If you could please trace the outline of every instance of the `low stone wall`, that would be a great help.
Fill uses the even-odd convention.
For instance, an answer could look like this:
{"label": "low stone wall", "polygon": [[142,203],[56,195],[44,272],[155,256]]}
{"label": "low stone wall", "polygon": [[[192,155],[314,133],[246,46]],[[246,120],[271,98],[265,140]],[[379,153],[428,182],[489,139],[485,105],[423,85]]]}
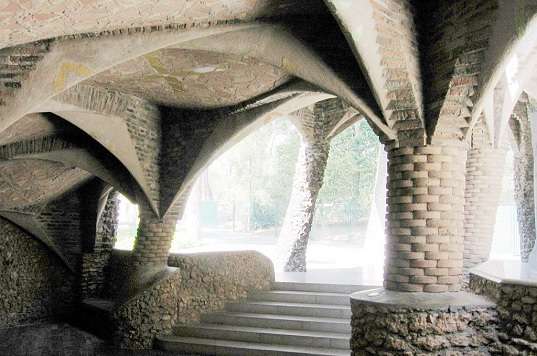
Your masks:
{"label": "low stone wall", "polygon": [[269,290],[274,280],[274,271],[272,263],[266,256],[254,251],[244,251],[242,252],[226,252],[204,253],[184,255],[171,255],[168,262],[170,266],[177,267],[182,275],[181,284],[179,288],[179,307],[178,322],[184,322],[198,321],[201,313],[222,309],[226,302],[245,297],[249,291],[258,290]]}
{"label": "low stone wall", "polygon": [[[152,347],[153,340],[156,335],[169,333],[177,322],[197,322],[202,313],[221,309],[226,302],[244,297],[251,291],[269,289],[274,281],[274,272],[272,263],[268,258],[259,253],[251,251],[241,252],[222,252],[181,255],[170,255],[169,262],[170,267],[166,273],[142,292],[116,306],[112,314],[114,326],[114,344],[122,348],[133,349],[146,349]],[[122,275],[128,264],[129,253],[125,251],[115,251],[111,259],[109,287],[112,296],[119,291],[113,285],[119,281],[113,277]]]}
{"label": "low stone wall", "polygon": [[169,269],[162,278],[147,289],[127,301],[116,307],[112,314],[111,319],[114,326],[112,341],[115,346],[124,349],[151,349],[153,344],[153,340],[156,335],[170,333],[176,322],[178,309],[177,304],[179,295],[178,292],[181,281],[181,274],[175,269]]}
{"label": "low stone wall", "polygon": [[496,302],[499,321],[499,336],[506,343],[517,349],[522,353],[533,355],[537,355],[537,286],[530,286],[510,284],[505,284],[493,281],[471,273],[469,288],[477,294],[485,295],[492,299]]}
{"label": "low stone wall", "polygon": [[499,341],[496,329],[498,319],[494,305],[488,299],[464,292],[436,294],[391,292],[380,289],[375,291],[367,291],[354,294],[351,299],[352,313],[352,332],[351,347],[353,355],[469,355],[510,354],[509,349]]}
{"label": "low stone wall", "polygon": [[49,319],[72,311],[74,299],[74,276],[55,254],[49,251],[47,247],[24,231],[0,217],[0,286],[0,328],[9,327]]}

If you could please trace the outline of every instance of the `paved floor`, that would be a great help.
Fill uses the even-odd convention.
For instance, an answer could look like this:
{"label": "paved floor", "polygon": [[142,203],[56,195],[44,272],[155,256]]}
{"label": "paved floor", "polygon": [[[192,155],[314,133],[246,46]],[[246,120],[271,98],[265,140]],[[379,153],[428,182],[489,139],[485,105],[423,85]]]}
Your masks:
{"label": "paved floor", "polygon": [[106,345],[104,341],[91,334],[90,334],[65,323],[45,323],[41,324],[7,329],[0,329],[0,355],[5,356],[131,356],[193,356],[191,355],[179,354],[156,351],[139,351],[139,352],[115,350]]}

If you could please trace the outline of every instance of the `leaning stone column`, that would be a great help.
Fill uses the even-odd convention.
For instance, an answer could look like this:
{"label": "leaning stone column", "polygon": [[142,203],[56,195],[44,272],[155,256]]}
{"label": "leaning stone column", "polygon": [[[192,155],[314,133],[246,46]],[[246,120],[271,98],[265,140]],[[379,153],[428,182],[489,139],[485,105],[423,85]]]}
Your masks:
{"label": "leaning stone column", "polygon": [[529,256],[534,247],[536,237],[535,214],[534,181],[534,158],[532,142],[531,126],[528,115],[527,98],[522,97],[523,100],[519,101],[516,105],[512,116],[509,122],[513,134],[514,170],[514,192],[517,209],[517,217],[519,229],[520,241],[520,250],[522,262],[528,262]]}
{"label": "leaning stone column", "polygon": [[443,292],[460,290],[463,270],[463,220],[466,149],[463,143],[454,140],[423,146],[395,148],[390,144],[385,147],[388,153],[388,191],[387,238],[385,272],[385,289],[409,292]]}
{"label": "leaning stone column", "polygon": [[307,246],[312,225],[317,197],[322,186],[330,148],[330,140],[347,127],[358,120],[358,115],[350,109],[339,99],[329,99],[317,103],[313,106],[301,110],[291,118],[301,137],[301,144],[294,177],[292,193],[278,241],[279,259],[283,263],[285,271],[306,272],[306,256]]}
{"label": "leaning stone column", "polygon": [[465,272],[476,265],[488,260],[493,239],[497,208],[502,189],[502,182],[506,151],[504,147],[494,148],[490,142],[483,122],[482,121],[475,126],[472,133],[472,147],[468,152],[466,167],[465,205],[464,210],[464,266]]}
{"label": "leaning stone column", "polygon": [[285,249],[285,260],[284,271],[306,272],[306,251],[313,220],[317,198],[319,192],[322,186],[330,147],[329,142],[323,139],[318,142],[310,142],[302,138],[293,185],[293,190],[282,230],[281,236],[287,239],[287,243],[291,245]]}
{"label": "leaning stone column", "polygon": [[[317,197],[323,183],[325,170],[329,154],[330,146],[328,139],[324,133],[321,120],[316,121],[313,110],[305,109],[299,113],[300,117],[296,121],[296,126],[301,126],[299,130],[301,138],[301,143],[293,181],[293,189],[280,235],[279,242],[284,271],[306,272],[306,253],[316,205]],[[311,130],[304,128],[308,126]]]}

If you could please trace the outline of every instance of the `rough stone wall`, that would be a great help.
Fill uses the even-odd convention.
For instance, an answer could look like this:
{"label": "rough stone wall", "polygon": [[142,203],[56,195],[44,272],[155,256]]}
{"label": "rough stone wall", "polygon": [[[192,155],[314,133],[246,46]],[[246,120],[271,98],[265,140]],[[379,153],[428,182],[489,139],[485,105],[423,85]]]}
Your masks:
{"label": "rough stone wall", "polygon": [[353,302],[353,306],[351,348],[353,356],[366,355],[490,355],[489,349],[501,351],[501,347],[496,340],[495,328],[497,320],[494,308],[463,308],[446,308],[442,310],[425,310],[417,308],[401,308],[395,311],[391,309],[371,304],[358,304]]}
{"label": "rough stone wall", "polygon": [[[141,292],[125,302],[120,300],[112,316],[114,323],[114,343],[122,348],[135,349],[151,348],[153,339],[156,335],[169,332],[176,322],[197,322],[201,313],[222,309],[226,301],[245,297],[249,291],[269,289],[274,279],[274,270],[270,260],[257,252],[243,251],[239,252],[207,253],[188,255],[170,255],[168,265],[178,268],[168,268],[164,275]],[[130,253],[125,251],[114,251],[110,264],[107,291],[113,299],[118,283],[116,270],[121,270],[129,265]]]}
{"label": "rough stone wall", "polygon": [[183,323],[197,321],[202,313],[222,309],[227,301],[245,298],[248,292],[254,290],[269,290],[274,279],[274,270],[271,261],[260,253],[252,251],[243,251],[239,252],[225,252],[203,253],[188,255],[172,254],[169,259],[169,265],[178,268],[182,276],[181,283],[179,290],[178,321]]}
{"label": "rough stone wall", "polygon": [[74,291],[74,277],[60,260],[41,243],[19,228],[0,217],[0,270],[0,328],[19,325],[53,317],[63,313],[68,313],[72,307]]}
{"label": "rough stone wall", "polygon": [[533,355],[537,354],[537,286],[530,286],[516,285],[499,283],[471,274],[470,277],[470,289],[477,294],[486,295],[497,303],[497,310],[499,322],[499,337],[506,345],[507,352],[504,354],[513,355],[521,354],[526,355]]}
{"label": "rough stone wall", "polygon": [[73,266],[80,266],[80,262],[82,251],[80,216],[80,198],[77,192],[72,192],[48,204],[37,216],[37,220],[42,223],[50,237],[60,246],[66,257]]}
{"label": "rough stone wall", "polygon": [[81,295],[81,299],[101,297],[105,283],[105,269],[108,264],[115,243],[118,224],[118,215],[119,201],[115,193],[111,193],[105,206],[96,229],[95,245],[93,251],[82,255],[82,263],[80,281]]}
{"label": "rough stone wall", "polygon": [[464,267],[466,271],[476,265],[484,262],[488,259],[492,242],[496,217],[496,213],[502,189],[502,182],[506,151],[505,147],[495,148],[489,143],[485,125],[481,120],[472,131],[472,147],[468,152],[466,164],[466,176],[464,218]]}
{"label": "rough stone wall", "polygon": [[166,276],[161,279],[142,292],[116,308],[112,314],[113,331],[112,341],[115,346],[124,349],[151,349],[153,344],[153,338],[157,335],[170,332],[175,324],[177,317],[177,309],[178,289],[181,279],[181,275],[176,269],[168,271]]}
{"label": "rough stone wall", "polygon": [[530,124],[528,116],[528,103],[524,100],[520,100],[516,105],[512,116],[509,122],[513,134],[514,170],[514,188],[520,239],[521,260],[526,263],[535,244],[536,229],[535,224],[534,180],[534,159]]}
{"label": "rough stone wall", "polygon": [[459,141],[448,141],[444,143],[426,146],[395,148],[391,143],[385,146],[388,153],[388,207],[386,231],[387,237],[385,273],[385,288],[393,290],[415,292],[443,292],[460,290],[463,261],[463,220],[466,149]]}

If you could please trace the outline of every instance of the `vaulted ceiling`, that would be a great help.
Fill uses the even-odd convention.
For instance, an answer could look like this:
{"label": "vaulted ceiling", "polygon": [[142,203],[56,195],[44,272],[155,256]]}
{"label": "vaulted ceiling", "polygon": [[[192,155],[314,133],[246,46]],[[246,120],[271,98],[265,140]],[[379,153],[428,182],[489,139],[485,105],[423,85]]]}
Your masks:
{"label": "vaulted ceiling", "polygon": [[298,110],[317,101],[337,96],[363,115],[383,140],[393,140],[403,146],[448,139],[466,140],[477,120],[485,120],[492,144],[500,139],[508,117],[522,92],[537,93],[533,70],[537,61],[536,1],[496,0],[415,1],[405,0],[148,0],[129,2],[113,0],[37,1],[6,0],[0,6],[0,210],[20,210],[47,202],[97,177],[125,193],[134,200],[146,203],[158,214],[164,214],[187,190],[197,173],[231,144],[273,117]]}

